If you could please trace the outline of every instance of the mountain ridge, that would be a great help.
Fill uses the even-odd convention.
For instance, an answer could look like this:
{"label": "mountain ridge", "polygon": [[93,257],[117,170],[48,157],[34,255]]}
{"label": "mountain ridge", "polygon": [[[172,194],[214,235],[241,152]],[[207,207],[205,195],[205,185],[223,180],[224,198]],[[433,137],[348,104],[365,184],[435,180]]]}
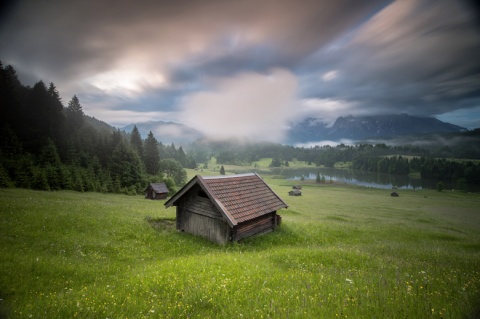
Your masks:
{"label": "mountain ridge", "polygon": [[[465,128],[430,117],[411,116],[406,114],[397,114],[395,115],[349,116],[339,116],[332,125],[320,118],[314,118],[310,117],[290,127],[283,142],[292,145],[303,143],[323,141],[338,141],[343,139],[360,141],[369,139],[390,138],[398,136],[421,134],[461,132],[469,131]],[[150,130],[158,140],[166,144],[187,144],[206,137],[202,132],[183,124],[170,121],[146,121],[148,122],[132,123],[119,129],[128,133],[132,131],[135,125],[143,138],[146,138]]]}
{"label": "mountain ridge", "polygon": [[312,142],[316,141],[349,139],[354,140],[363,140],[373,138],[388,138],[405,135],[438,133],[459,132],[467,131],[467,129],[450,123],[444,122],[432,117],[424,117],[412,116],[405,114],[400,114],[396,115],[348,116],[341,116],[337,118],[333,125],[329,126],[326,122],[321,119],[315,118],[307,118],[291,127],[287,135],[287,142],[292,143]]}

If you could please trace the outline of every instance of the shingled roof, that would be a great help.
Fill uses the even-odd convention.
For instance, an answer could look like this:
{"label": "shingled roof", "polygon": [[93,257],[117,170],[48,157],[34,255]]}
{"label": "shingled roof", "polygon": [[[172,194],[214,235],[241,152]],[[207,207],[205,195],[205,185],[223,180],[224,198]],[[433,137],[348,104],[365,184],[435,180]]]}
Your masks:
{"label": "shingled roof", "polygon": [[[151,186],[153,190],[157,193],[168,193],[168,189],[164,182],[160,183],[151,183],[150,182],[149,187]],[[148,190],[148,187],[147,188]]]}
{"label": "shingled roof", "polygon": [[254,173],[245,174],[214,176],[204,177],[197,175],[180,190],[169,200],[164,204],[167,208],[174,205],[178,199],[182,197],[187,191],[197,184],[202,188],[213,203],[226,217],[229,224],[233,226],[243,222],[272,212],[282,208],[287,208],[288,206],[265,182],[258,174]]}

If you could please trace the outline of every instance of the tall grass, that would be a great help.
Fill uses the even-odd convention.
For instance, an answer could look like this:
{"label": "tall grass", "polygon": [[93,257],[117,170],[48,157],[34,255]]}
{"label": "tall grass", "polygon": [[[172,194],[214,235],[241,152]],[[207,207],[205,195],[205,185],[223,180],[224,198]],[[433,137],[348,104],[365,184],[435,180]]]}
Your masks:
{"label": "tall grass", "polygon": [[401,191],[398,198],[391,198],[388,191],[326,184],[304,183],[303,197],[287,197],[291,184],[287,181],[267,178],[267,182],[291,207],[279,212],[283,218],[282,224],[275,232],[234,244],[219,246],[201,238],[176,231],[174,225],[175,209],[165,209],[162,201],[150,201],[138,196],[67,192],[43,192],[14,189],[0,189],[0,316],[15,318],[336,318],[467,318],[478,311],[480,296],[480,196],[476,194],[426,191]]}

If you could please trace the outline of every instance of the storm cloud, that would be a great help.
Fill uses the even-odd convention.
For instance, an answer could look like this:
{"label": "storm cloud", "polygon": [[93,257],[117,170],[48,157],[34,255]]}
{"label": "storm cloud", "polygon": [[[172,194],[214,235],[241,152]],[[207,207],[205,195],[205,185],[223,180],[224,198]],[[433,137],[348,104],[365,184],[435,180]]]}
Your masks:
{"label": "storm cloud", "polygon": [[282,130],[291,122],[307,116],[331,120],[340,115],[394,114],[403,113],[436,117],[471,128],[480,126],[480,59],[480,33],[478,17],[469,2],[443,0],[353,1],[290,1],[284,0],[252,1],[191,0],[187,1],[43,1],[26,0],[14,2],[3,14],[0,26],[0,59],[4,65],[13,64],[23,82],[30,85],[41,79],[55,83],[66,102],[75,94],[79,97],[86,113],[117,126],[145,120],[171,120],[187,124],[208,134],[240,135],[249,137],[261,135],[270,140],[281,140]]}

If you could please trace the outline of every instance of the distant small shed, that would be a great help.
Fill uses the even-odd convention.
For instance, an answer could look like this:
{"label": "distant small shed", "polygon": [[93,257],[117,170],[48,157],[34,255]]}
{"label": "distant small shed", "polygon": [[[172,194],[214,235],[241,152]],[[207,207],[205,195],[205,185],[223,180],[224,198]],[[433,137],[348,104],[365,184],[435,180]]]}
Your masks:
{"label": "distant small shed", "polygon": [[222,244],[228,242],[238,241],[245,238],[266,233],[274,230],[281,220],[276,210],[289,207],[265,182],[260,176],[255,173],[248,174],[226,175],[203,177],[198,174],[164,204],[167,208],[171,206],[176,206],[176,229],[204,237],[214,242]]}
{"label": "distant small shed", "polygon": [[302,186],[300,185],[295,185],[291,188],[295,189],[300,190],[302,189]]}
{"label": "distant small shed", "polygon": [[303,193],[299,190],[298,189],[294,189],[294,190],[289,191],[289,196],[301,196],[302,194]]}
{"label": "distant small shed", "polygon": [[168,195],[168,189],[164,182],[160,183],[150,183],[146,189],[145,190],[145,198],[148,199],[158,200],[159,199],[166,199]]}

